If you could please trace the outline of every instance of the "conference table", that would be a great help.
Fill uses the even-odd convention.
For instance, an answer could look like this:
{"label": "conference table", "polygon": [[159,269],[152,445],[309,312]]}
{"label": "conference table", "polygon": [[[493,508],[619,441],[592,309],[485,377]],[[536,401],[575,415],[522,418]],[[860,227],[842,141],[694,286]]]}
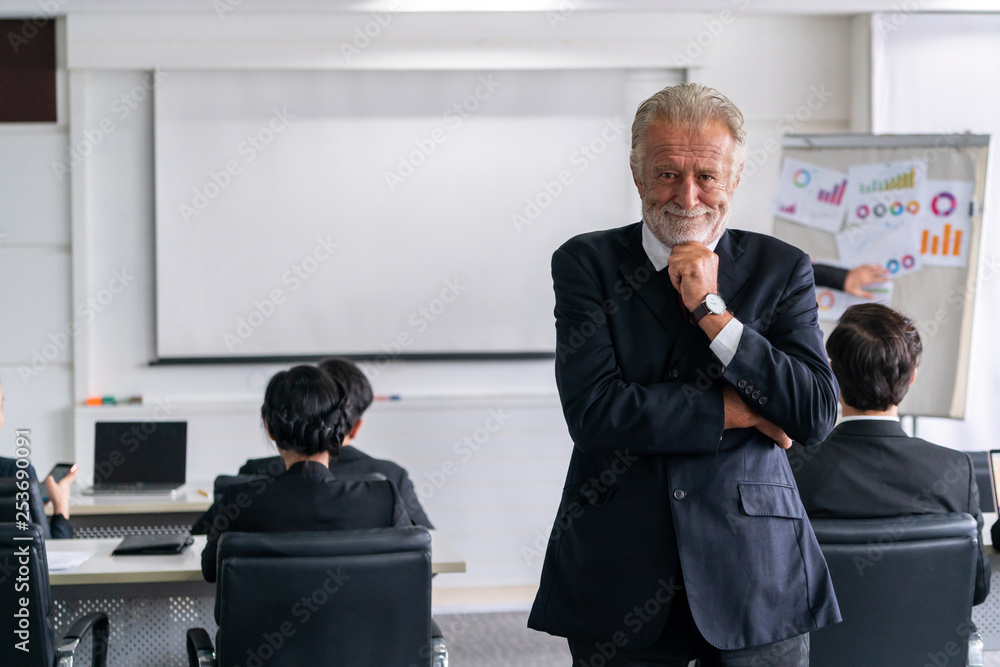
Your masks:
{"label": "conference table", "polygon": [[[50,572],[49,578],[54,596],[58,596],[58,587],[80,586],[194,582],[204,584],[201,568],[201,554],[206,542],[206,536],[194,536],[194,543],[176,555],[111,556],[111,552],[122,540],[118,538],[52,540],[46,541],[46,552],[51,562],[53,554],[94,553],[86,561],[71,570]],[[450,544],[436,531],[432,529],[432,573],[465,573],[466,564]],[[206,584],[214,593],[214,584]]]}
{"label": "conference table", "polygon": [[[50,581],[53,600],[53,623],[58,637],[81,615],[94,611],[105,611],[111,620],[110,665],[187,665],[185,635],[188,628],[203,627],[213,636],[217,628],[214,617],[215,585],[203,581],[200,557],[207,537],[195,535],[194,542],[178,555],[111,556],[124,535],[186,531],[211,504],[212,482],[189,483],[172,495],[71,496],[71,524],[78,539],[46,541],[46,551],[50,566]],[[438,531],[431,531],[433,574],[466,572],[464,560]],[[56,569],[60,560],[75,557],[83,562],[67,570]],[[88,638],[81,645],[84,656],[90,653]]]}

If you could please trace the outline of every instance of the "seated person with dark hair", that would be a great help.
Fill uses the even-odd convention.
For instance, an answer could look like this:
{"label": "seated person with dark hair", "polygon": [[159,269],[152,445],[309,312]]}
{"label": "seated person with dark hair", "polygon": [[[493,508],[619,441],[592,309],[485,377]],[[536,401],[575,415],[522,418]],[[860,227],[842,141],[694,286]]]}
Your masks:
{"label": "seated person with dark hair", "polygon": [[880,518],[913,514],[966,513],[974,517],[980,529],[974,604],[983,603],[990,589],[990,568],[982,543],[983,519],[972,461],[967,454],[906,435],[898,423],[897,408],[915,379],[922,352],[921,338],[911,319],[880,304],[861,304],[848,308],[825,344],[839,386],[843,418],[823,443],[811,447],[795,443],[787,454],[807,514],[812,518]]}
{"label": "seated person with dark hair", "polygon": [[[415,525],[420,525],[430,529],[434,528],[421,505],[413,484],[404,468],[393,462],[372,457],[352,445],[363,423],[362,415],[373,402],[372,388],[365,374],[350,360],[335,357],[321,360],[317,366],[330,375],[334,381],[344,388],[349,399],[348,422],[349,433],[345,438],[333,472],[340,477],[358,477],[379,473],[394,483],[401,494],[406,510]],[[248,460],[239,470],[239,475],[272,475],[276,465],[277,457]]]}
{"label": "seated person with dark hair", "polygon": [[[29,490],[29,504],[34,522],[39,523],[45,538],[68,539],[73,537],[73,531],[68,522],[70,514],[69,503],[71,486],[77,475],[77,467],[74,465],[70,472],[57,483],[50,474],[46,477],[45,482],[49,500],[53,505],[52,517],[45,519],[43,509],[43,502],[36,472],[33,466],[29,465],[24,468],[17,467],[17,460],[0,456],[0,478],[17,478],[19,470],[24,470],[28,476]],[[4,398],[2,386],[0,386],[0,428],[4,424],[3,405]]]}
{"label": "seated person with dark hair", "polygon": [[323,531],[410,526],[411,522],[394,485],[389,480],[340,480],[329,469],[340,453],[342,442],[348,431],[347,396],[328,374],[312,366],[297,366],[277,374],[269,381],[261,411],[262,420],[267,434],[275,443],[287,470],[278,476],[229,486],[225,489],[220,506],[241,508],[232,515],[214,514],[202,558],[203,577],[209,582],[216,581],[218,540],[225,531],[255,532]]}

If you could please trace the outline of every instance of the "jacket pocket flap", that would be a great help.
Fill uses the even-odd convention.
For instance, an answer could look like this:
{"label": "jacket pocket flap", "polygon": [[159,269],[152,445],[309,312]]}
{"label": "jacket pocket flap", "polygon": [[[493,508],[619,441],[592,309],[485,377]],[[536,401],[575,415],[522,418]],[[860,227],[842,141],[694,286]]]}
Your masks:
{"label": "jacket pocket flap", "polygon": [[804,510],[797,492],[793,486],[775,483],[751,482],[738,482],[738,487],[743,508],[746,514],[752,516],[770,516],[800,519],[804,517]]}

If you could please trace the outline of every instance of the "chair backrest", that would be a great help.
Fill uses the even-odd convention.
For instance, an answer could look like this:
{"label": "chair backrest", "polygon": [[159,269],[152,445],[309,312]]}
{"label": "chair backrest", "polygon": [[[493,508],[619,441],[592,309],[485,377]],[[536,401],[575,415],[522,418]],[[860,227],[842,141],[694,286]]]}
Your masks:
{"label": "chair backrest", "polygon": [[986,451],[967,451],[966,454],[968,454],[973,464],[974,474],[980,497],[980,508],[983,513],[989,513],[996,512],[996,500],[994,496],[994,487],[993,476],[991,472],[990,459],[990,452]]}
{"label": "chair backrest", "polygon": [[53,665],[55,659],[54,630],[49,619],[51,599],[46,556],[40,526],[33,523],[23,527],[5,522],[0,524],[0,637],[0,664],[11,667]]}
{"label": "chair backrest", "polygon": [[381,667],[405,667],[430,664],[431,620],[431,572],[430,535],[423,526],[349,531],[285,533],[225,533],[219,541],[218,618],[220,628],[217,643],[219,664],[315,665],[330,664]]}
{"label": "chair backrest", "polygon": [[816,667],[856,667],[860,665],[906,665],[965,666],[967,654],[978,545],[976,522],[967,514],[931,514],[879,519],[815,519],[811,522],[829,567],[844,622],[811,633],[811,666]]}
{"label": "chair backrest", "polygon": [[[17,494],[26,492],[28,494],[30,521],[38,524],[45,539],[50,539],[50,534],[48,518],[44,512],[44,504],[38,481],[32,474],[26,480],[19,480],[13,477],[0,478],[0,522],[8,522],[13,523],[17,521],[17,498],[24,497]],[[25,492],[25,481],[27,488]]]}

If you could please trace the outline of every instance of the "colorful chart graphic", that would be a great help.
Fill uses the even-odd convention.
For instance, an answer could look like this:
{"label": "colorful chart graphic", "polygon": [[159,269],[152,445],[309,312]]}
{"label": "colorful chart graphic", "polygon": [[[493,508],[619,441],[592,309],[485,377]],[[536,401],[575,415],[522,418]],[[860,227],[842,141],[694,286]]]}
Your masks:
{"label": "colorful chart graphic", "polygon": [[831,290],[825,290],[817,292],[817,301],[819,309],[823,311],[828,311],[832,309],[836,301],[836,298],[834,294]]}
{"label": "colorful chart graphic", "polygon": [[863,286],[865,290],[872,294],[871,298],[854,296],[838,290],[828,289],[817,289],[816,294],[818,309],[818,319],[822,321],[835,322],[839,320],[849,306],[865,303],[878,303],[891,306],[893,291],[893,283],[891,281]]}
{"label": "colorful chart graphic", "polygon": [[916,258],[911,254],[907,254],[899,258],[893,258],[888,260],[885,265],[890,274],[897,274],[902,269],[908,270],[913,269],[916,264]]}
{"label": "colorful chart graphic", "polygon": [[818,200],[824,202],[838,206],[841,204],[848,180],[844,179],[831,190],[830,191],[820,188],[818,195]]}
{"label": "colorful chart graphic", "polygon": [[847,174],[793,158],[785,158],[775,192],[772,199],[772,213],[778,217],[796,223],[835,234],[841,229],[844,216],[844,193],[848,188]]}
{"label": "colorful chart graphic", "polygon": [[892,216],[900,216],[905,212],[911,215],[916,215],[920,210],[920,204],[915,200],[911,200],[904,205],[902,201],[895,201],[888,205],[879,202],[870,208],[867,204],[862,204],[855,209],[855,216],[860,220],[864,220],[873,214],[877,218],[882,218],[889,214]]}
{"label": "colorful chart graphic", "polygon": [[955,196],[949,192],[941,192],[934,196],[931,202],[931,208],[934,215],[941,217],[946,217],[951,215],[957,208],[957,202]]}
{"label": "colorful chart graphic", "polygon": [[896,190],[912,189],[915,187],[916,175],[916,169],[911,167],[908,171],[904,172],[892,177],[884,179],[874,179],[866,183],[859,183],[859,191],[863,194]]}
{"label": "colorful chart graphic", "polygon": [[941,236],[933,235],[926,228],[922,233],[920,254],[926,256],[952,256],[957,257],[962,254],[962,244],[964,237],[962,230],[953,230],[951,224],[945,224]]}

